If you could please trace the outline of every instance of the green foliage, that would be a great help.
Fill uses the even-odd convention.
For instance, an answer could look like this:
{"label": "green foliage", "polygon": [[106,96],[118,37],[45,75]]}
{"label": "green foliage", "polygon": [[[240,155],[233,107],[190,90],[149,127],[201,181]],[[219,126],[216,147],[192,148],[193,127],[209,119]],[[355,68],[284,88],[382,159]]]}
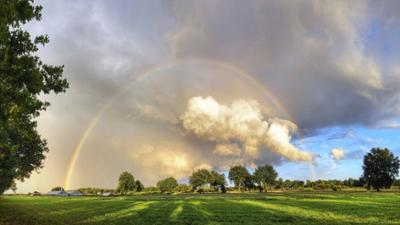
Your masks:
{"label": "green foliage", "polygon": [[135,191],[140,192],[142,192],[144,190],[144,186],[141,182],[140,180],[136,180],[135,183]]}
{"label": "green foliage", "polygon": [[52,188],[51,191],[60,191],[64,190],[64,188],[59,186]]}
{"label": "green foliage", "polygon": [[192,190],[196,190],[200,193],[204,192],[205,190],[205,185],[209,184],[213,189],[216,193],[220,188],[225,187],[226,183],[225,176],[224,174],[220,174],[215,171],[211,171],[211,172],[205,169],[200,169],[196,171],[192,173],[192,174],[189,178],[189,182],[192,187]]}
{"label": "green foliage", "polygon": [[114,189],[98,188],[91,187],[88,187],[84,188],[79,188],[78,190],[82,193],[86,195],[94,195],[101,194],[109,192],[111,193],[115,193],[115,190]]}
{"label": "green foliage", "polygon": [[167,179],[161,180],[157,182],[157,187],[159,187],[160,191],[164,193],[165,192],[174,192],[175,188],[179,185],[178,184],[176,179],[172,177],[168,177]]}
{"label": "green foliage", "polygon": [[134,189],[136,188],[135,183],[134,176],[130,173],[126,171],[119,176],[117,191],[118,192],[124,195],[130,191],[136,190]]}
{"label": "green foliage", "polygon": [[372,148],[371,151],[364,156],[363,164],[363,171],[364,169],[363,178],[366,180],[368,188],[372,187],[378,191],[382,188],[390,188],[392,184],[399,172],[399,165],[400,163],[398,157],[395,157],[388,149]]}
{"label": "green foliage", "polygon": [[226,181],[225,176],[224,174],[220,174],[215,171],[211,171],[210,174],[209,179],[209,183],[214,189],[214,191],[218,191],[218,190],[226,185]]}
{"label": "green foliage", "polygon": [[244,166],[238,165],[230,168],[228,177],[229,177],[230,180],[234,182],[235,186],[238,187],[239,191],[241,190],[241,187],[245,186],[246,183],[245,182],[249,180],[251,175],[250,175],[248,171]]}
{"label": "green foliage", "polygon": [[276,179],[278,175],[274,168],[270,165],[264,165],[266,166],[257,167],[257,168],[254,173],[254,180],[264,191],[266,188],[266,186],[269,186],[271,190],[273,184],[274,184]]}
{"label": "green foliage", "polygon": [[41,20],[41,6],[33,6],[32,1],[28,0],[0,0],[0,122],[0,194],[9,189],[15,179],[22,180],[29,177],[32,171],[37,170],[42,167],[42,163],[45,158],[45,154],[48,150],[46,141],[37,133],[37,124],[35,118],[39,117],[40,111],[45,110],[49,103],[39,99],[39,95],[43,94],[64,92],[68,85],[67,81],[62,78],[63,66],[52,66],[43,63],[37,55],[38,45],[46,45],[49,41],[48,36],[43,35],[32,38],[28,32],[23,29],[23,24],[33,20]]}
{"label": "green foliage", "polygon": [[178,184],[178,186],[174,189],[178,192],[189,192],[191,189],[192,188],[188,185],[184,184]]}
{"label": "green foliage", "polygon": [[192,173],[192,174],[189,178],[189,182],[193,189],[201,188],[205,185],[209,183],[210,177],[210,173],[208,170],[204,169],[200,169],[196,171]]}
{"label": "green foliage", "polygon": [[146,187],[144,188],[144,192],[149,193],[159,193],[160,191],[159,187],[155,187],[151,186],[150,187]]}

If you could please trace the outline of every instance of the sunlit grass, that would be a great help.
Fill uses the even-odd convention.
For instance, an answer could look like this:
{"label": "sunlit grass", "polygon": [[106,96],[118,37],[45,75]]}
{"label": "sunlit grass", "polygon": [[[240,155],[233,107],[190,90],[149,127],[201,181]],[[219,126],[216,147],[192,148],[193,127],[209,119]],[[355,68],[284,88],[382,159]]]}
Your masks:
{"label": "sunlit grass", "polygon": [[400,224],[400,194],[394,193],[386,193],[364,192],[357,193],[329,192],[322,193],[314,192],[299,192],[295,193],[234,194],[202,195],[175,195],[171,196],[159,195],[108,198],[100,197],[38,197],[16,196],[4,196],[0,198],[0,224]]}

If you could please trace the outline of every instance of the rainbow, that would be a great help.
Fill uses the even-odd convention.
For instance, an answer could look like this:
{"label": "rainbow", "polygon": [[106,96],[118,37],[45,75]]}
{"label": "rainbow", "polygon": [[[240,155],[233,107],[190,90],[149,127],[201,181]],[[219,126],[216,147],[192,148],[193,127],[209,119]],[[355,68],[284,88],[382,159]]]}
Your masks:
{"label": "rainbow", "polygon": [[68,164],[68,168],[65,175],[64,182],[64,189],[70,189],[71,180],[74,169],[76,163],[83,146],[97,124],[107,110],[111,107],[113,103],[127,91],[128,91],[133,84],[137,83],[150,76],[156,72],[161,71],[180,65],[206,65],[217,66],[227,70],[231,72],[237,76],[239,76],[247,82],[248,82],[260,91],[267,98],[271,100],[275,107],[289,119],[294,122],[288,111],[278,99],[268,90],[266,86],[262,85],[251,75],[240,69],[239,68],[227,63],[215,60],[203,59],[189,59],[187,60],[180,60],[167,63],[156,66],[146,70],[140,74],[132,81],[123,88],[108,100],[99,110],[94,117],[89,123],[82,135],[76,147],[73,152],[72,156]]}

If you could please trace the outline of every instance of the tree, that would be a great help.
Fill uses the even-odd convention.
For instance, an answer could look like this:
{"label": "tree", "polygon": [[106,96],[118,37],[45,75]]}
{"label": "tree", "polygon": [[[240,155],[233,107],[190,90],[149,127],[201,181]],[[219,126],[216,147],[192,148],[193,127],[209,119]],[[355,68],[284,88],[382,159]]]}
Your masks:
{"label": "tree", "polygon": [[260,189],[260,191],[265,190],[267,185],[271,188],[275,181],[278,175],[274,168],[270,165],[266,164],[266,165],[259,167],[258,166],[254,173],[254,178],[255,182],[259,185]]}
{"label": "tree", "polygon": [[64,191],[64,188],[59,186],[52,188],[51,191]]}
{"label": "tree", "polygon": [[135,183],[134,176],[130,173],[126,171],[119,176],[117,191],[124,195],[128,192],[130,191],[134,191],[136,186],[135,187]]}
{"label": "tree", "polygon": [[222,188],[223,185],[224,187],[226,183],[225,176],[224,174],[220,174],[215,171],[211,171],[210,175],[209,176],[209,183],[214,189],[214,191],[218,191],[219,188]]}
{"label": "tree", "polygon": [[245,181],[250,177],[250,175],[247,169],[243,166],[238,165],[230,168],[228,177],[229,177],[230,180],[234,182],[235,186],[238,187],[239,191],[241,190],[241,187],[245,185]]}
{"label": "tree", "polygon": [[275,181],[275,188],[280,189],[283,187],[283,180],[284,179],[280,178],[279,179]]}
{"label": "tree", "polygon": [[144,190],[144,186],[141,182],[140,180],[136,180],[135,183],[135,191],[140,192]]}
{"label": "tree", "polygon": [[209,183],[210,179],[210,173],[208,170],[204,169],[200,169],[196,171],[192,173],[192,174],[189,178],[190,185],[192,186],[194,190],[198,188],[201,188],[205,185]]}
{"label": "tree", "polygon": [[177,181],[176,179],[172,177],[168,177],[167,179],[161,180],[157,182],[157,187],[159,187],[160,191],[163,192],[173,192],[178,185]]}
{"label": "tree", "polygon": [[178,185],[175,189],[176,191],[181,192],[187,192],[191,189],[190,188],[187,184],[178,184]]}
{"label": "tree", "polygon": [[34,20],[40,21],[42,6],[34,6],[32,0],[0,0],[0,122],[0,194],[11,187],[14,180],[23,180],[30,177],[31,172],[40,169],[45,158],[45,153],[48,152],[47,142],[38,134],[36,118],[40,115],[40,112],[48,107],[49,103],[40,99],[39,96],[44,94],[64,92],[68,86],[68,82],[62,78],[63,66],[53,66],[45,64],[41,61],[37,54],[38,50],[38,45],[46,45],[49,41],[48,35],[42,35],[32,38],[28,32],[23,29],[23,25],[28,22]]}
{"label": "tree", "polygon": [[244,185],[243,185],[246,189],[247,190],[251,190],[256,188],[254,177],[253,175],[249,175],[248,177],[247,175],[244,181]]}
{"label": "tree", "polygon": [[396,157],[387,149],[376,148],[372,148],[370,152],[365,155],[363,162],[364,162],[363,169],[364,170],[363,177],[367,184],[368,190],[371,186],[378,191],[382,188],[390,188],[395,178],[399,172],[399,161],[398,157]]}

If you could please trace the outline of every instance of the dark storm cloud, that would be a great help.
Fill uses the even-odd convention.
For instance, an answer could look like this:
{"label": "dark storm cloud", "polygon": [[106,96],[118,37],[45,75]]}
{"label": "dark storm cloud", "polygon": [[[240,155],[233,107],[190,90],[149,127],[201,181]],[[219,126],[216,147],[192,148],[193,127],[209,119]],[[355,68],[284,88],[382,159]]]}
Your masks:
{"label": "dark storm cloud", "polygon": [[[271,90],[287,107],[301,129],[308,130],[335,125],[361,123],[373,127],[384,119],[395,118],[400,112],[399,106],[400,92],[400,68],[397,64],[381,65],[382,62],[393,61],[393,57],[398,57],[397,52],[386,55],[382,52],[383,47],[376,43],[381,40],[390,42],[390,29],[394,29],[399,22],[395,9],[400,8],[396,1],[367,2],[363,1],[196,1],[120,1],[116,2],[102,1],[93,2],[81,1],[42,1],[45,9],[43,23],[33,25],[33,31],[46,31],[51,36],[52,42],[42,53],[46,59],[59,64],[65,64],[67,77],[71,83],[71,93],[79,93],[76,108],[96,108],[120,89],[122,85],[150,66],[156,65],[172,59],[199,58],[208,58],[224,61],[245,69]],[[376,24],[383,25],[375,28]]]}
{"label": "dark storm cloud", "polygon": [[312,129],[334,125],[362,123],[371,127],[384,118],[399,116],[399,71],[390,71],[379,64],[383,60],[378,58],[373,52],[365,52],[369,45],[374,45],[368,39],[367,34],[374,20],[390,21],[398,15],[394,13],[379,13],[379,17],[373,16],[375,8],[381,8],[380,12],[385,11],[388,6],[390,12],[394,12],[398,5],[383,1],[374,2],[372,7],[365,1],[231,1],[194,1],[183,4],[181,0],[176,2],[178,17],[181,23],[173,40],[176,56],[181,58],[190,57],[204,57],[226,61],[244,68],[254,74],[278,96],[289,109],[299,126],[304,129]]}

